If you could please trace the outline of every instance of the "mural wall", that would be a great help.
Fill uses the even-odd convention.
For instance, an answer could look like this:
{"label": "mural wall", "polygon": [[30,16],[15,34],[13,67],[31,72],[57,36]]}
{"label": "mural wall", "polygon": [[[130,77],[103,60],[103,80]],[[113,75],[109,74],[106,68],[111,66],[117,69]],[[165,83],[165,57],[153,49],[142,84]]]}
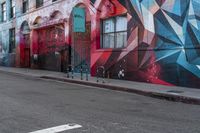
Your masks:
{"label": "mural wall", "polygon": [[[107,51],[106,50],[102,53],[94,53],[92,67],[96,68],[98,66],[103,64],[107,68],[107,72],[111,74],[111,77],[118,78],[118,73],[125,69],[125,79],[132,80],[142,81],[146,82],[170,85],[176,85],[196,87],[199,87],[200,69],[199,47],[200,35],[199,29],[200,23],[200,12],[199,8],[200,4],[198,0],[177,0],[119,0],[119,3],[127,9],[129,22],[128,25],[128,47],[120,52],[115,50]],[[120,7],[117,2],[115,2],[116,10]],[[109,13],[114,16],[118,13],[115,10],[115,14]],[[106,9],[102,5],[102,9]],[[109,12],[109,7],[106,11]]]}

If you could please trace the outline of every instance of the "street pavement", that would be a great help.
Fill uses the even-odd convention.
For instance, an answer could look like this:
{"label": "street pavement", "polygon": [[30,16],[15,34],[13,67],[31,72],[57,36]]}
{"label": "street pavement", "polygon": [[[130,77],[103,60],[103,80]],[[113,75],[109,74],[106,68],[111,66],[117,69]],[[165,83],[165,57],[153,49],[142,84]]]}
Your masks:
{"label": "street pavement", "polygon": [[6,67],[0,66],[0,72],[3,73],[8,73],[16,75],[20,75],[24,76],[31,77],[46,79],[50,79],[65,82],[73,83],[91,86],[99,87],[118,91],[123,91],[138,94],[152,97],[157,98],[164,99],[177,102],[181,102],[191,104],[196,104],[200,105],[200,89],[198,88],[191,88],[178,86],[174,86],[170,85],[170,86],[155,84],[140,82],[131,81],[115,79],[110,79],[106,78],[102,79],[103,78],[98,78],[99,82],[97,82],[97,78],[92,76],[88,75],[88,80],[86,80],[87,75],[85,74],[84,73],[81,81],[81,75],[82,74],[78,73],[73,74],[73,79],[70,71],[69,76],[69,78],[66,73],[35,69],[26,68]]}
{"label": "street pavement", "polygon": [[167,101],[125,92],[121,92],[94,87],[90,87],[86,86],[67,83],[50,80],[41,79],[36,77],[32,77],[2,73],[0,71],[0,133],[26,133],[31,132],[66,124],[73,123],[83,126],[80,128],[63,131],[63,133],[200,133],[200,106],[196,105]]}

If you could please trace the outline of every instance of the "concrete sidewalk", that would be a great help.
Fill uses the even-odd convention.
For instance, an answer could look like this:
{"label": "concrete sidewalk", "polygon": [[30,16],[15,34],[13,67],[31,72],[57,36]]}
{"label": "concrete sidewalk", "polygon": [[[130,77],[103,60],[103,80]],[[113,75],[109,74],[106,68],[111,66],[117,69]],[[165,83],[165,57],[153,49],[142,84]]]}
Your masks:
{"label": "concrete sidewalk", "polygon": [[70,78],[67,78],[67,74],[65,73],[57,72],[42,70],[20,68],[2,67],[1,65],[0,69],[0,73],[6,73],[15,74],[23,76],[29,76],[37,78],[49,79],[54,80],[67,82],[86,85],[105,88],[114,90],[130,92],[148,96],[157,98],[166,99],[172,101],[188,103],[193,104],[199,104],[200,106],[200,89],[182,87],[172,86],[168,86],[158,85],[146,83],[137,82],[120,80],[110,79],[105,79],[104,83],[102,83],[103,79],[99,79],[99,82],[95,81],[98,79],[95,77],[88,77],[89,79],[87,82],[85,73],[83,76],[83,80],[81,80],[80,74],[74,74],[73,80],[70,74]]}

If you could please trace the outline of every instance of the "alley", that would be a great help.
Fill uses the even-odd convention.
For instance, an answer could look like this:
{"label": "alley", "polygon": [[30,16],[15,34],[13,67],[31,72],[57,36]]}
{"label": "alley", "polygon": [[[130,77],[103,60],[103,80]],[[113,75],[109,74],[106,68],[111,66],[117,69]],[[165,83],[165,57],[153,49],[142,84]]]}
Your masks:
{"label": "alley", "polygon": [[199,122],[200,124],[200,106],[173,102],[161,100],[129,93],[84,86],[41,79],[30,77],[29,78],[10,74],[0,73],[0,133],[26,133],[35,131],[66,124],[73,123],[83,126],[80,128],[63,131],[67,133],[196,133],[200,132]]}

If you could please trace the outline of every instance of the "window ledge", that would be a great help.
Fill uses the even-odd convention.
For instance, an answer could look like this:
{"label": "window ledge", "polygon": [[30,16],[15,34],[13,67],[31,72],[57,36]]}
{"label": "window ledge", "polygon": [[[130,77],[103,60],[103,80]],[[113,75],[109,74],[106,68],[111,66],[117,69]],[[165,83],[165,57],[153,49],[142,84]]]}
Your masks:
{"label": "window ledge", "polygon": [[11,21],[12,21],[16,19],[16,16],[12,17],[8,20]]}
{"label": "window ledge", "polygon": [[99,48],[101,49],[97,49],[96,52],[122,52],[127,51],[127,48]]}

